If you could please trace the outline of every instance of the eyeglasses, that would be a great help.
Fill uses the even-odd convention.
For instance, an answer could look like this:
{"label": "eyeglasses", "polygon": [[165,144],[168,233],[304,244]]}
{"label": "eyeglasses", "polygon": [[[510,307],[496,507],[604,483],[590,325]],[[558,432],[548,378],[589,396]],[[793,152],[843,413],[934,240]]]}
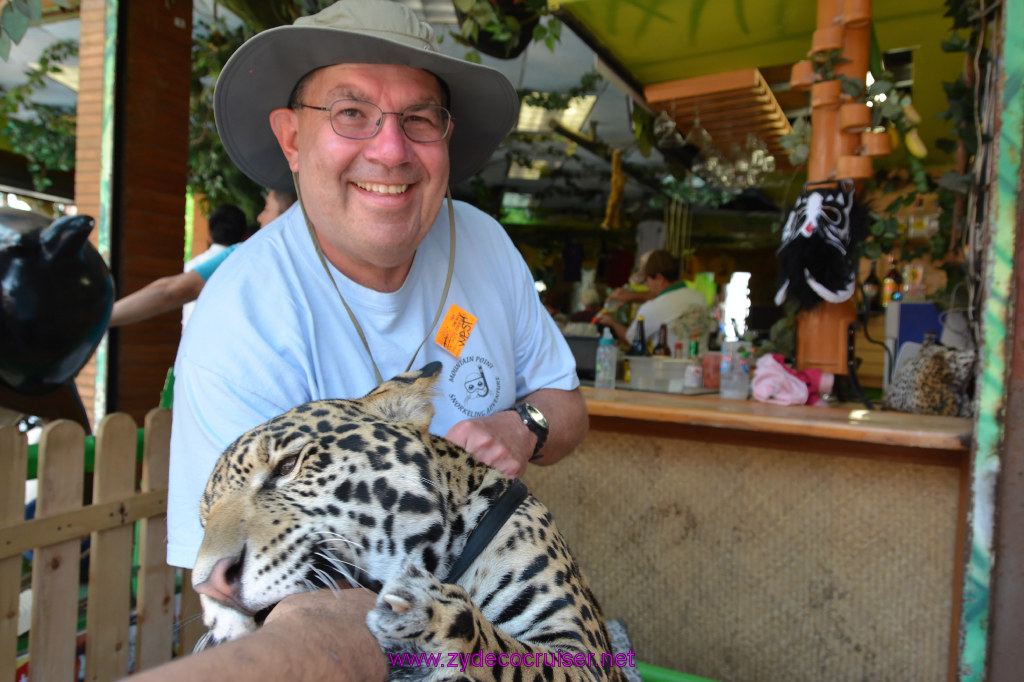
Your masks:
{"label": "eyeglasses", "polygon": [[381,130],[384,115],[391,114],[398,116],[400,126],[407,137],[412,141],[420,143],[428,143],[441,141],[447,136],[452,118],[448,110],[438,105],[426,104],[413,105],[400,112],[385,112],[375,104],[355,99],[339,99],[326,108],[299,103],[295,105],[299,107],[329,112],[332,129],[340,136],[351,139],[362,140],[374,137]]}

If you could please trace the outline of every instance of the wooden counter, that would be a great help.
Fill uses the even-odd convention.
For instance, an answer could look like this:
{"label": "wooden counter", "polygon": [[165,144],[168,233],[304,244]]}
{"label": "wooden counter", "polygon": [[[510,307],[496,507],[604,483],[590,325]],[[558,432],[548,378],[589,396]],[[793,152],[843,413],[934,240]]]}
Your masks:
{"label": "wooden counter", "polygon": [[638,660],[711,679],[750,682],[769,680],[856,682],[863,680],[955,680],[972,423],[969,419],[918,416],[848,405],[841,407],[782,406],[720,399],[716,394],[694,396],[582,388],[590,415],[590,431],[578,450],[553,466],[530,466],[523,478],[532,492],[549,507],[589,579],[606,616],[626,621]]}
{"label": "wooden counter", "polygon": [[958,465],[969,451],[974,421],[964,418],[913,415],[899,412],[866,409],[863,405],[849,404],[837,407],[781,406],[753,401],[725,400],[714,394],[689,396],[628,390],[612,390],[581,387],[594,429],[636,432],[647,427],[652,435],[676,435],[689,438],[699,437],[720,442],[755,443],[761,446],[821,452],[838,449],[849,455],[887,456]]}

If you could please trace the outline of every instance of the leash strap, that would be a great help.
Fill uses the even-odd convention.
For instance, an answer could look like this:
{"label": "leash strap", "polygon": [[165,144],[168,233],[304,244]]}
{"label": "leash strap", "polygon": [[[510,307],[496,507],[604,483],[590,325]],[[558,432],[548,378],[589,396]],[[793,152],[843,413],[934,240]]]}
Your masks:
{"label": "leash strap", "polygon": [[465,572],[477,557],[490,542],[499,530],[521,504],[528,494],[528,488],[518,478],[513,480],[511,484],[497,501],[485,514],[468,539],[461,555],[450,571],[444,582],[449,583],[455,583]]}

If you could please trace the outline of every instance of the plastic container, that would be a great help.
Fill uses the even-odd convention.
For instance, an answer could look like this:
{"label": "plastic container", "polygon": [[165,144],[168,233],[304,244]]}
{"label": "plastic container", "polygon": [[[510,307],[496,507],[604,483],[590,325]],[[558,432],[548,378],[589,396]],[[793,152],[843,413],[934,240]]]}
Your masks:
{"label": "plastic container", "polygon": [[650,357],[630,357],[630,378],[629,383],[631,388],[641,390],[681,393],[684,387],[684,381],[686,360],[657,356]]}
{"label": "plastic container", "polygon": [[750,353],[749,348],[743,341],[728,341],[722,347],[719,382],[719,391],[720,397],[725,399],[746,400],[749,394],[750,382]]}
{"label": "plastic container", "polygon": [[601,338],[598,343],[596,354],[595,375],[595,388],[614,389],[616,380],[617,354],[618,350],[609,328],[606,327]]}
{"label": "plastic container", "polygon": [[655,358],[651,357],[632,356],[628,358],[629,362],[629,383],[631,388],[641,390],[654,390],[654,368]]}
{"label": "plastic container", "polygon": [[686,369],[687,359],[682,359],[662,358],[660,362],[655,364],[655,390],[676,393],[681,393],[685,390]]}
{"label": "plastic container", "polygon": [[704,388],[715,389],[719,388],[720,383],[721,353],[717,351],[708,351],[702,356],[703,366],[703,384]]}

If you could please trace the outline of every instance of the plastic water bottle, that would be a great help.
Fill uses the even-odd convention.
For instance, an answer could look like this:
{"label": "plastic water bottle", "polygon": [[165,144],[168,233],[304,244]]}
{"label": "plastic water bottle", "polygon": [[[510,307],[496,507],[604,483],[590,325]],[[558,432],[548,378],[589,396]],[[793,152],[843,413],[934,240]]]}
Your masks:
{"label": "plastic water bottle", "polygon": [[599,339],[596,359],[595,388],[614,389],[616,379],[617,347],[609,329],[605,326],[603,336]]}
{"label": "plastic water bottle", "polygon": [[750,383],[749,350],[743,341],[727,341],[724,345],[722,350],[719,383],[719,393],[722,398],[738,400],[746,400],[748,396]]}

